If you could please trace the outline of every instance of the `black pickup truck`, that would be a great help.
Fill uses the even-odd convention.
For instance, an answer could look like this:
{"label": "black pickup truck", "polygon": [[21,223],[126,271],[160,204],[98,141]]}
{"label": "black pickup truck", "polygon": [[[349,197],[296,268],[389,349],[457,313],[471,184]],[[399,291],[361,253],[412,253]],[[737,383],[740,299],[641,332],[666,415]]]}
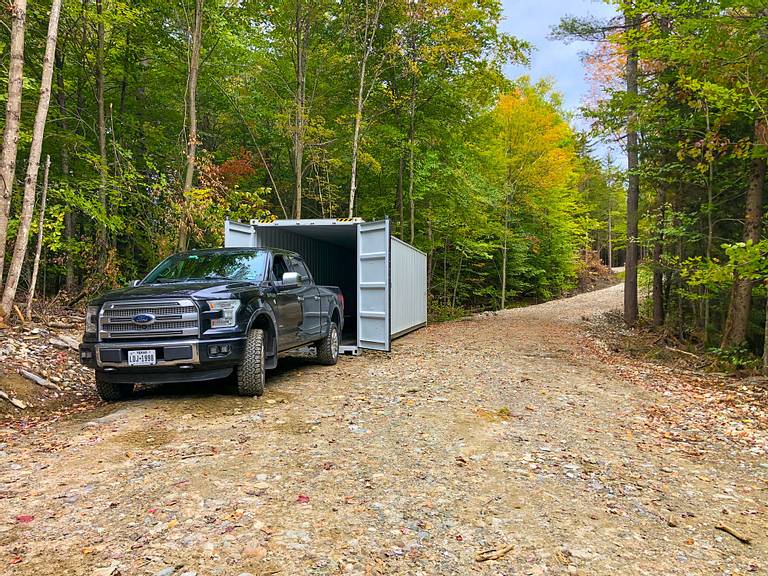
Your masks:
{"label": "black pickup truck", "polygon": [[110,292],[90,302],[87,307],[85,335],[79,351],[81,363],[95,369],[97,389],[102,399],[112,401],[129,397],[137,383],[162,383],[213,380],[235,375],[239,395],[263,395],[266,369],[276,368],[279,352],[308,345],[315,347],[316,361],[332,366],[337,361],[344,314],[344,300],[339,288],[317,286],[299,254],[283,250],[238,248],[201,250],[175,254],[164,260],[142,280],[133,282],[130,287]]}

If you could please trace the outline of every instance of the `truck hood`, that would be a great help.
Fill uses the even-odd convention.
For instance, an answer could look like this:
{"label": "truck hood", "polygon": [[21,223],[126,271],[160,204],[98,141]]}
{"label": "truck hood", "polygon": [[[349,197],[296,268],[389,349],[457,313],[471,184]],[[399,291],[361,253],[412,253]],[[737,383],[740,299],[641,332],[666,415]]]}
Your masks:
{"label": "truck hood", "polygon": [[249,282],[233,281],[211,280],[209,281],[193,281],[195,282],[157,284],[123,288],[105,293],[89,303],[93,305],[99,305],[106,301],[119,300],[117,301],[165,298],[189,298],[205,300],[210,299],[220,299],[234,296],[246,289],[258,289],[258,285]]}

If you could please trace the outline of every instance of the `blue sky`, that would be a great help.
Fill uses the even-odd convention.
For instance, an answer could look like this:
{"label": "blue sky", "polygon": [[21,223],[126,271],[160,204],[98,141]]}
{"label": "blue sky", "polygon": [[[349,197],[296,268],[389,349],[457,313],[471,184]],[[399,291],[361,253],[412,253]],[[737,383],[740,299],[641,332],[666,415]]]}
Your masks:
{"label": "blue sky", "polygon": [[[566,15],[609,17],[616,14],[615,8],[606,4],[601,0],[503,0],[504,17],[501,30],[533,43],[535,49],[531,59],[531,66],[527,68],[522,66],[509,66],[506,72],[511,79],[527,73],[533,80],[549,78],[554,80],[556,90],[562,94],[564,107],[575,114],[590,90],[585,77],[585,73],[581,60],[581,54],[590,50],[592,45],[585,42],[576,42],[566,43],[548,38],[552,28]],[[579,118],[574,118],[574,124],[579,127],[585,127]]]}

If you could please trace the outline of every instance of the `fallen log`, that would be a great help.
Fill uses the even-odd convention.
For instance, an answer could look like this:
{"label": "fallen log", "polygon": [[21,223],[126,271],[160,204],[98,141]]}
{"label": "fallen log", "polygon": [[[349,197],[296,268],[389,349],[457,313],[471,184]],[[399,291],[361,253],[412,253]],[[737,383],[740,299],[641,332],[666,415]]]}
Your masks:
{"label": "fallen log", "polygon": [[665,346],[665,348],[673,352],[686,355],[694,358],[699,359],[697,355],[690,352],[675,348],[669,346]]}
{"label": "fallen log", "polygon": [[720,530],[729,534],[741,542],[745,544],[751,544],[751,538],[740,533],[737,530],[726,524],[719,524],[714,527],[718,530]]}
{"label": "fallen log", "polygon": [[15,407],[19,409],[23,409],[27,408],[26,403],[18,399],[10,397],[6,392],[0,390],[0,398],[5,400],[12,404]]}
{"label": "fallen log", "polygon": [[20,374],[27,379],[45,388],[57,391],[61,391],[60,387],[44,378],[23,369],[20,369]]}

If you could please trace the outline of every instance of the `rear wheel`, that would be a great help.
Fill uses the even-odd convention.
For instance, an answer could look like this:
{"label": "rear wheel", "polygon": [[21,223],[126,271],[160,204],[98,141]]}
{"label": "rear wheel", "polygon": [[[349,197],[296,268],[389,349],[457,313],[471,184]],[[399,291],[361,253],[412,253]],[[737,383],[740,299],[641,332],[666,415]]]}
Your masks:
{"label": "rear wheel", "polygon": [[337,363],[339,350],[339,339],[338,328],[335,322],[331,322],[327,335],[316,343],[316,361],[321,364],[326,365],[334,365]]}
{"label": "rear wheel", "polygon": [[132,395],[134,388],[134,383],[115,383],[107,381],[104,375],[96,371],[95,377],[97,390],[100,397],[105,401],[110,402],[123,400],[128,398]]}
{"label": "rear wheel", "polygon": [[253,329],[248,333],[244,354],[237,369],[237,380],[238,394],[244,396],[260,396],[264,394],[265,378],[265,343],[263,330],[259,329]]}

